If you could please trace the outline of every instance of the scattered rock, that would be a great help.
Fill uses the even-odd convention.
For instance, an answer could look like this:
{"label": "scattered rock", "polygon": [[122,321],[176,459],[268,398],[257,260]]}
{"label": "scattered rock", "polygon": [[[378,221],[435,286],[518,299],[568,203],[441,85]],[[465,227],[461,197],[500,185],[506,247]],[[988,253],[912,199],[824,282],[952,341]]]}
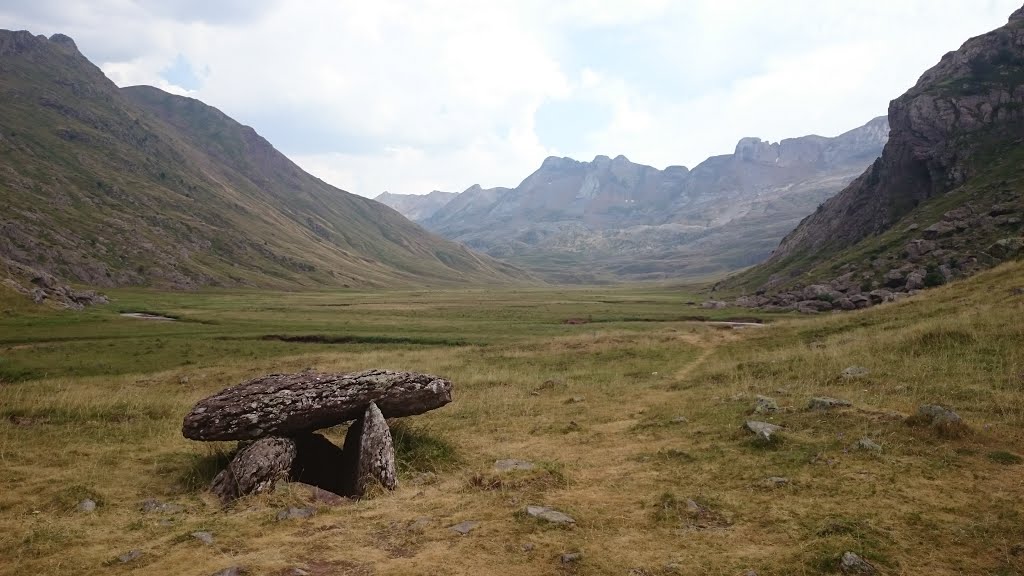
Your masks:
{"label": "scattered rock", "polygon": [[153,498],[144,500],[141,507],[141,511],[148,514],[176,514],[184,511],[184,507],[178,504],[170,503],[165,503]]}
{"label": "scattered rock", "polygon": [[848,379],[853,378],[859,378],[867,376],[871,372],[868,368],[861,366],[851,366],[846,368],[841,372],[841,376]]}
{"label": "scattered rock", "polygon": [[814,397],[809,401],[808,408],[809,410],[825,411],[837,408],[852,406],[852,403],[846,400],[829,397]]}
{"label": "scattered rock", "polygon": [[766,396],[758,395],[756,398],[753,413],[760,414],[768,414],[777,412],[779,408],[775,399]]}
{"label": "scattered rock", "polygon": [[91,499],[86,498],[79,502],[76,507],[78,511],[86,513],[90,513],[95,511],[97,506],[96,502]]}
{"label": "scattered rock", "polygon": [[765,441],[771,441],[773,435],[781,431],[782,427],[777,425],[763,422],[749,420],[744,423],[744,428]]}
{"label": "scattered rock", "polygon": [[133,549],[117,557],[118,561],[122,563],[129,563],[134,561],[142,557],[143,553],[137,549]]}
{"label": "scattered rock", "polygon": [[427,528],[431,523],[431,518],[422,517],[416,519],[407,526],[406,529],[411,532],[421,532]]}
{"label": "scattered rock", "polygon": [[519,470],[524,471],[532,470],[536,467],[534,463],[529,461],[513,459],[504,459],[502,460],[497,460],[494,465],[494,468],[499,471],[515,471]]}
{"label": "scattered rock", "polygon": [[857,449],[866,451],[877,452],[882,452],[882,446],[876,443],[870,439],[866,437],[859,439],[856,445]]}
{"label": "scattered rock", "polygon": [[789,484],[790,480],[785,477],[769,477],[762,480],[761,484],[766,487],[771,488],[780,488]]}
{"label": "scattered rock", "polygon": [[874,566],[863,559],[859,555],[848,551],[843,553],[839,565],[839,569],[843,574],[854,575],[869,575],[878,574]]}
{"label": "scattered rock", "polygon": [[289,438],[267,437],[251,442],[237,453],[227,467],[215,477],[211,484],[210,489],[224,504],[244,495],[264,492],[272,488],[278,480],[289,480],[297,455],[297,447],[295,441]]}
{"label": "scattered rock", "polygon": [[560,555],[560,562],[563,564],[570,564],[578,562],[582,559],[582,552],[573,552],[571,553],[564,553]]}
{"label": "scattered rock", "polygon": [[466,535],[481,525],[480,521],[464,521],[462,522],[450,527],[451,530],[462,535]]}
{"label": "scattered rock", "polygon": [[385,418],[415,415],[446,405],[451,401],[451,384],[448,380],[425,374],[379,370],[343,374],[323,374],[312,372],[292,374],[274,374],[254,379],[226,389],[197,403],[184,419],[182,433],[187,438],[204,441],[257,439],[274,435],[285,436],[313,431],[358,419],[372,401]]}
{"label": "scattered rock", "polygon": [[921,405],[915,414],[907,418],[907,424],[913,426],[929,426],[938,431],[941,435],[951,437],[959,437],[965,434],[969,429],[958,414],[952,410],[939,405]]}
{"label": "scattered rock", "polygon": [[536,506],[531,506],[526,507],[526,512],[529,516],[543,520],[556,525],[570,525],[575,524],[575,520],[564,513],[548,507]]}
{"label": "scattered rock", "polygon": [[289,507],[277,513],[276,518],[277,521],[282,521],[294,519],[303,519],[311,517],[316,514],[316,509],[309,507]]}
{"label": "scattered rock", "polygon": [[190,534],[191,537],[207,545],[212,545],[214,542],[214,538],[212,534],[208,532],[202,531],[197,531]]}

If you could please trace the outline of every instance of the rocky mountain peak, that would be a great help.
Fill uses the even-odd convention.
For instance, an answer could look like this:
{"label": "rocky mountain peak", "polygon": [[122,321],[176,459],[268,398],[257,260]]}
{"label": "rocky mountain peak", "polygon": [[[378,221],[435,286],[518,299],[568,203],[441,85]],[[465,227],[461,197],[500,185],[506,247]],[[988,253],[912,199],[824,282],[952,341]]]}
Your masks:
{"label": "rocky mountain peak", "polygon": [[1010,15],[1008,22],[1020,21],[1024,20],[1024,7],[1021,7]]}
{"label": "rocky mountain peak", "polygon": [[72,38],[66,35],[59,33],[57,33],[50,36],[49,41],[71,52],[78,53],[79,51],[76,44]]}
{"label": "rocky mountain peak", "polygon": [[576,160],[566,157],[562,157],[550,156],[545,159],[541,165],[541,169],[549,169],[556,170],[568,168],[578,164]]}

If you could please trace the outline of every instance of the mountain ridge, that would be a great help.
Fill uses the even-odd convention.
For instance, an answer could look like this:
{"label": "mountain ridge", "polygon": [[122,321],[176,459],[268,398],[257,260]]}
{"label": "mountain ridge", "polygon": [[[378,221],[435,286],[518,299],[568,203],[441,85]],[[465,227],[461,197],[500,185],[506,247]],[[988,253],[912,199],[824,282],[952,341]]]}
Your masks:
{"label": "mountain ridge", "polygon": [[629,161],[627,157],[598,155],[590,162],[551,155],[515,188],[469,188],[418,221],[425,227],[481,251],[525,267],[555,281],[581,282],[705,275],[748,266],[767,256],[786,232],[825,199],[859,174],[880,152],[887,135],[887,118],[881,117],[832,138],[815,135],[785,139],[774,143],[751,137],[739,140],[733,153],[710,157],[691,169],[673,165],[662,170]]}
{"label": "mountain ridge", "polygon": [[0,31],[0,96],[6,104],[0,112],[0,200],[6,208],[0,218],[0,257],[8,274],[27,266],[68,280],[97,287],[136,285],[187,288],[212,285],[288,288],[323,286],[371,286],[508,282],[530,279],[526,273],[428,233],[383,205],[333,187],[301,170],[255,131],[196,99],[172,95],[151,87],[117,88],[61,34],[48,39],[26,32]]}

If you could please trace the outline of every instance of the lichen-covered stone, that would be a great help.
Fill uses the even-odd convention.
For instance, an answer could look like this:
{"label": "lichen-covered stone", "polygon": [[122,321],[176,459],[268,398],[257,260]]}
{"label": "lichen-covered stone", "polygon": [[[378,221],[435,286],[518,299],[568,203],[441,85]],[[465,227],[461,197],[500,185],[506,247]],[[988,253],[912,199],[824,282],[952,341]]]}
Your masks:
{"label": "lichen-covered stone", "polygon": [[370,403],[374,403],[384,417],[398,417],[419,414],[445,405],[451,401],[451,382],[432,375],[369,369],[363,372],[344,374],[321,374],[317,373],[275,374],[254,379],[226,389],[197,403],[184,419],[182,433],[187,438],[206,441],[255,439],[271,436],[290,436],[333,426],[359,418]]}

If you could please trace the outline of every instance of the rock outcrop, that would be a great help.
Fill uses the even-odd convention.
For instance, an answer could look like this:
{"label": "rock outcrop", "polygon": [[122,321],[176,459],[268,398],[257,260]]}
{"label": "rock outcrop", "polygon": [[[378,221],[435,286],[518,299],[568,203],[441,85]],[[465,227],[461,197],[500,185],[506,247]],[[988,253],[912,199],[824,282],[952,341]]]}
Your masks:
{"label": "rock outcrop", "polygon": [[[766,262],[724,283],[758,293],[744,300],[746,305],[813,312],[862,308],[974,273],[979,270],[1024,255],[1024,194],[1019,183],[1024,175],[1024,157],[1020,145],[1024,136],[1024,22],[1017,10],[1005,26],[967,41],[959,50],[946,54],[937,65],[924,73],[913,88],[890,103],[888,117],[891,133],[880,158],[840,193],[825,202],[784,239]],[[816,297],[831,306],[795,301],[808,283],[828,285],[833,293]]]}
{"label": "rock outcrop", "polygon": [[[199,401],[184,419],[183,436],[198,440],[244,440],[226,469],[217,475],[209,487],[225,504],[245,495],[268,491],[279,481],[301,482],[342,496],[363,497],[374,484],[390,491],[398,487],[394,446],[386,418],[419,414],[451,402],[451,382],[440,377],[417,373],[370,370],[351,374],[321,374],[310,372],[294,374],[276,374],[254,379]],[[342,448],[314,431],[355,419],[347,433]]]}

